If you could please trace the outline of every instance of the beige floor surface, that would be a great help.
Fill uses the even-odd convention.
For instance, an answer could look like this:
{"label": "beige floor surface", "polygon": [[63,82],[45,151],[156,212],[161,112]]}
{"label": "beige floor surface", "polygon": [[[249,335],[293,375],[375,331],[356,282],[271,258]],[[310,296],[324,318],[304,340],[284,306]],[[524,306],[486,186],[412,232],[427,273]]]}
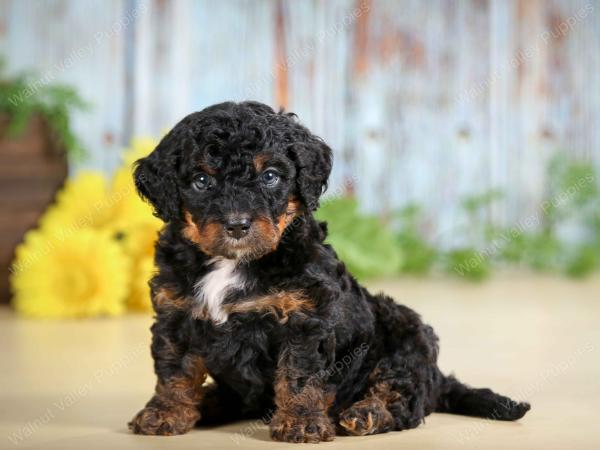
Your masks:
{"label": "beige floor surface", "polygon": [[[532,402],[532,411],[518,423],[504,423],[435,413],[417,430],[366,437],[339,437],[332,443],[319,444],[324,448],[431,449],[600,449],[600,277],[581,282],[542,277],[502,277],[480,285],[444,280],[403,280],[371,284],[374,290],[382,289],[420,312],[436,329],[441,339],[441,367],[475,386],[491,386],[497,391]],[[95,320],[47,322],[17,318],[5,308],[0,311],[0,340],[3,351],[0,360],[0,448],[80,449],[277,448],[293,445],[270,442],[265,425],[249,422],[237,423],[221,427],[195,430],[187,435],[172,437],[145,437],[128,434],[125,424],[150,396],[154,382],[148,348],[150,318],[142,316]]]}

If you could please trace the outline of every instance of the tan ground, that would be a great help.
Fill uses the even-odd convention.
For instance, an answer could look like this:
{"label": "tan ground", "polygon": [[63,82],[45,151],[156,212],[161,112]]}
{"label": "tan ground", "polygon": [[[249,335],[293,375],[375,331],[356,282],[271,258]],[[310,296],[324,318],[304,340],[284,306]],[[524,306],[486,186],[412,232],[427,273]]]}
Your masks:
{"label": "tan ground", "polygon": [[[441,366],[473,385],[487,386],[532,403],[532,411],[518,423],[493,423],[485,420],[440,414],[429,416],[425,424],[415,430],[368,437],[338,437],[334,443],[318,444],[324,448],[431,449],[490,449],[509,448],[538,449],[600,449],[600,277],[580,283],[550,278],[504,277],[481,285],[472,285],[459,282],[404,280],[371,285],[376,290],[383,289],[404,303],[416,308],[436,329],[442,340]],[[0,448],[90,449],[177,448],[274,448],[293,445],[270,442],[265,425],[247,422],[211,429],[198,429],[187,435],[174,437],[141,437],[128,434],[125,424],[150,396],[154,382],[148,348],[150,318],[141,316],[99,320],[47,322],[18,319],[5,309],[0,311],[0,341],[3,351],[0,360]]]}

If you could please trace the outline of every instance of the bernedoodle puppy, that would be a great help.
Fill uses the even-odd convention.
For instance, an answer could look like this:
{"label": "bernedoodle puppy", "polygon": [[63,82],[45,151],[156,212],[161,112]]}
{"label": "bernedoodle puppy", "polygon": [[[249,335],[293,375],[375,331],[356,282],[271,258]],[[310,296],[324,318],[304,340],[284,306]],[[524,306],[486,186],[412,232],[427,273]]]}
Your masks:
{"label": "bernedoodle puppy", "polygon": [[[326,240],[326,225],[312,216],[326,187],[332,164],[332,152],[326,144],[298,122],[294,114],[275,111],[258,102],[226,102],[189,115],[172,129],[149,156],[137,162],[134,177],[139,194],[153,205],[155,212],[165,223],[156,246],[157,273],[150,282],[155,316],[151,348],[157,379],[155,395],[128,425],[135,434],[170,435],[185,433],[199,423],[218,423],[256,417],[268,421],[272,439],[290,442],[315,442],[332,440],[337,434],[364,435],[416,428],[433,411],[507,420],[519,420],[531,407],[485,389],[473,389],[437,369],[438,341],[431,327],[423,323],[418,314],[383,295],[373,295],[357,283]],[[215,383],[206,383],[208,375]]]}

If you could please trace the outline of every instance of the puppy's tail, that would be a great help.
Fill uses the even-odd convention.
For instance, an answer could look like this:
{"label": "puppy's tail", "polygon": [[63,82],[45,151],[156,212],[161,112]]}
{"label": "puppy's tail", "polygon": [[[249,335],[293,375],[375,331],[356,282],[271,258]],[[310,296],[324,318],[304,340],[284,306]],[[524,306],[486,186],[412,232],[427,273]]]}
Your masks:
{"label": "puppy's tail", "polygon": [[513,421],[522,418],[530,408],[529,403],[523,402],[517,402],[507,397],[498,394],[487,388],[478,389],[472,388],[462,383],[452,376],[447,376],[444,381],[442,391],[438,401],[436,411],[462,415],[481,417],[494,420]]}

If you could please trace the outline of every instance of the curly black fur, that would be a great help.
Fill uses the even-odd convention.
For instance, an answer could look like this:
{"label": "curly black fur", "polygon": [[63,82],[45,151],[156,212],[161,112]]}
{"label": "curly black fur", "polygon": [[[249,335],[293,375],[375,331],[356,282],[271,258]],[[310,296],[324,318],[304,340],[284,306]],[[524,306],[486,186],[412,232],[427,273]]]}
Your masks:
{"label": "curly black fur", "polygon": [[[331,170],[332,159],[330,147],[297,122],[293,114],[277,112],[257,102],[222,103],[185,117],[160,143],[152,154],[138,162],[134,176],[140,195],[152,203],[158,216],[166,222],[156,247],[157,275],[150,281],[156,316],[151,347],[158,379],[155,396],[129,425],[134,432],[148,434],[177,434],[189,430],[198,422],[221,422],[250,417],[268,418],[273,438],[293,442],[315,442],[332,439],[336,432],[360,435],[414,428],[433,410],[505,420],[520,419],[530,407],[484,389],[473,389],[441,373],[437,366],[438,338],[416,313],[383,295],[372,295],[349,274],[331,246],[325,243],[326,226],[312,217]],[[209,373],[216,384],[203,383]]]}

